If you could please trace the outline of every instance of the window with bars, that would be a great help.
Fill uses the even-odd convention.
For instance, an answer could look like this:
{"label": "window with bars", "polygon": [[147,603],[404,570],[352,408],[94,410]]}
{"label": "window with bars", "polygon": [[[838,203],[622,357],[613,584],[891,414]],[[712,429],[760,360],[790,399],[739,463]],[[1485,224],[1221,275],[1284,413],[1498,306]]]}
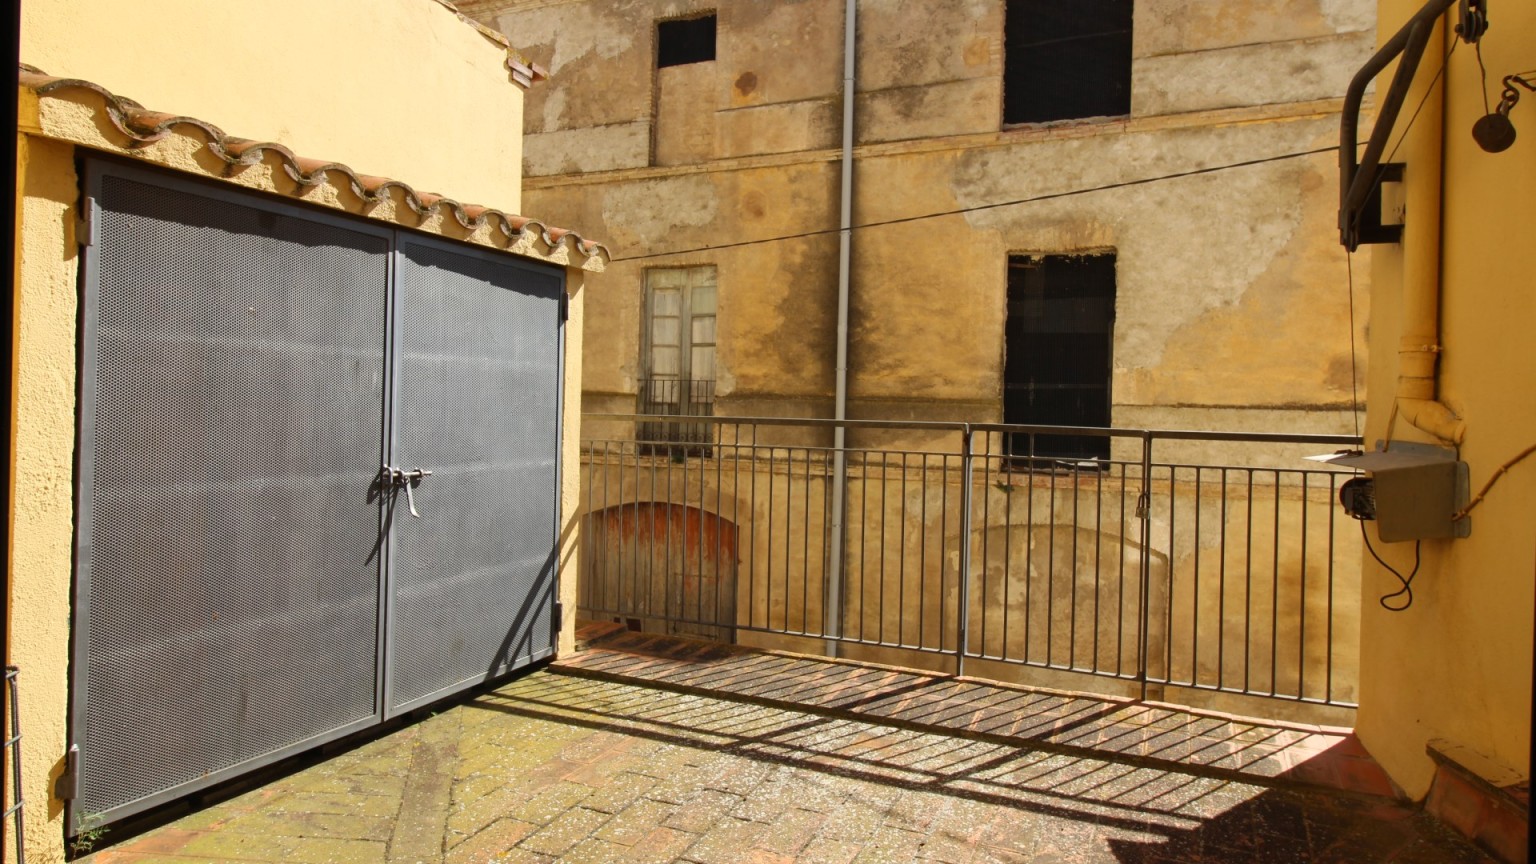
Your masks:
{"label": "window with bars", "polygon": [[[645,373],[640,383],[640,413],[673,416],[709,416],[713,414],[716,344],[716,269],[713,265],[683,268],[655,268],[646,272],[646,300],[644,354]],[[648,424],[641,434],[649,440],[706,441],[707,429],[703,424]]]}

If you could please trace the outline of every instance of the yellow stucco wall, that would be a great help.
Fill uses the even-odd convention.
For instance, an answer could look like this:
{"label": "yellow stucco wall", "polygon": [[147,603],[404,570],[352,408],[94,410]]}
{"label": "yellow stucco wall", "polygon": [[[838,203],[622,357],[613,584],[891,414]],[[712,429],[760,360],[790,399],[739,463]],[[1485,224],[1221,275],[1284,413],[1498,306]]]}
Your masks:
{"label": "yellow stucco wall", "polygon": [[[239,137],[279,142],[300,155],[340,161],[365,174],[387,175],[414,186],[513,213],[519,208],[521,91],[504,69],[505,48],[433,0],[287,0],[262,6],[261,13],[192,0],[134,4],[37,0],[24,10],[22,60],[55,77],[86,79],[156,110],[199,118]],[[16,309],[14,352],[12,535],[7,661],[21,666],[28,861],[52,862],[64,858],[63,805],[52,795],[66,749],[71,605],[78,293],[78,159],[92,151],[107,152],[460,240],[488,245],[565,267],[574,302],[567,330],[565,417],[579,416],[583,270],[602,270],[602,258],[566,239],[551,243],[540,222],[519,233],[492,219],[465,228],[447,208],[415,213],[399,189],[364,202],[338,172],[299,186],[275,152],[233,171],[213,152],[202,130],[184,125],[148,145],[137,144],[108,122],[106,97],[76,86],[43,94],[19,87]],[[573,619],[578,471],[568,468],[561,491],[562,596]],[[567,465],[576,464],[579,424],[568,421],[561,455]],[[566,627],[557,650],[571,651],[573,627]]]}
{"label": "yellow stucco wall", "polygon": [[62,855],[62,805],[49,794],[65,751],[73,511],[72,490],[74,435],[76,286],[72,211],[77,193],[72,146],[26,135],[18,135],[18,179],[25,196],[18,210],[18,279],[16,283],[15,370],[12,413],[14,456],[12,475],[13,526],[8,604],[10,642],[6,661],[19,666],[24,732],[23,788],[29,860],[58,861]]}
{"label": "yellow stucco wall", "polygon": [[22,9],[21,61],[51,75],[89,79],[150,109],[188,115],[213,122],[234,136],[284,143],[302,155],[345,162],[360,173],[408,179],[418,189],[516,212],[520,207],[522,95],[505,66],[506,51],[434,0],[375,2],[358,0],[272,0],[254,6],[193,0],[27,0]]}
{"label": "yellow stucco wall", "polygon": [[[1413,210],[1414,197],[1437,184],[1443,189],[1440,279],[1441,334],[1439,398],[1468,423],[1460,457],[1469,463],[1474,493],[1507,460],[1536,441],[1536,353],[1530,349],[1530,327],[1536,320],[1536,248],[1520,239],[1536,221],[1536,106],[1527,98],[1510,115],[1520,135],[1512,148],[1496,155],[1481,151],[1469,133],[1484,111],[1477,58],[1471,45],[1460,45],[1448,61],[1443,91],[1437,89],[1396,157],[1407,164],[1408,236],[1404,244],[1375,247],[1368,441],[1387,437],[1398,340],[1403,331],[1402,287],[1434,250],[1416,242],[1414,220],[1437,217]],[[1409,795],[1423,797],[1433,774],[1425,743],[1439,737],[1471,749],[1523,775],[1529,766],[1533,595],[1536,571],[1536,459],[1512,468],[1473,513],[1470,539],[1425,542],[1411,610],[1394,615],[1379,608],[1373,598],[1396,589],[1395,579],[1368,560],[1364,582],[1359,735]],[[1482,50],[1495,103],[1502,75],[1530,71],[1536,51],[1536,5],[1507,3],[1494,6]],[[1381,38],[1389,37],[1421,4],[1416,0],[1382,0],[1380,14]],[[1431,42],[1407,105],[1414,106],[1449,46]],[[1413,543],[1376,544],[1384,559],[1405,573],[1413,566]],[[1428,441],[1429,437],[1399,420],[1394,431],[1397,439]],[[1436,116],[1443,92],[1445,110],[1443,131]],[[1443,176],[1436,149],[1443,142]]]}

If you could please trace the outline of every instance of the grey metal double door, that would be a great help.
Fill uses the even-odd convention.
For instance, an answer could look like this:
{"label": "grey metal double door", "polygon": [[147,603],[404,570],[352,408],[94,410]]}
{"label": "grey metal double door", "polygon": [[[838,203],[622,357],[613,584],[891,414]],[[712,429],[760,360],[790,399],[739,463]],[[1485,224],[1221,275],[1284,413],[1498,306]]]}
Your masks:
{"label": "grey metal double door", "polygon": [[87,163],[83,298],[71,732],[74,789],[70,831],[115,820],[361,729],[553,653],[559,470],[563,272],[506,255],[113,162]]}

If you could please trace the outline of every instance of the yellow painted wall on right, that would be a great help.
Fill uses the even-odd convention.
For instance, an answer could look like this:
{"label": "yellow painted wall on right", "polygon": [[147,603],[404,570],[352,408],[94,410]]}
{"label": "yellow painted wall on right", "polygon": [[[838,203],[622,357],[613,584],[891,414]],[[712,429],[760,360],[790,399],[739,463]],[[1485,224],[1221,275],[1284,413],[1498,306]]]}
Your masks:
{"label": "yellow painted wall on right", "polygon": [[[1366,442],[1385,439],[1432,442],[1393,409],[1402,337],[1408,334],[1405,297],[1418,279],[1439,283],[1439,400],[1467,423],[1459,457],[1468,463],[1474,495],[1506,463],[1536,441],[1536,244],[1529,239],[1536,220],[1536,94],[1526,93],[1509,115],[1519,133],[1513,146],[1501,153],[1486,153],[1471,136],[1475,121],[1499,102],[1503,76],[1517,74],[1536,81],[1536,3],[1494,3],[1481,48],[1486,84],[1475,46],[1453,43],[1454,4],[1425,54],[1391,141],[1403,140],[1392,161],[1404,162],[1406,213],[1403,243],[1373,246]],[[1410,797],[1423,798],[1435,771],[1425,746],[1433,738],[1454,742],[1525,775],[1530,758],[1533,613],[1536,601],[1536,455],[1510,468],[1471,514],[1470,538],[1423,541],[1411,608],[1394,614],[1374,601],[1400,587],[1395,577],[1367,557],[1362,592],[1361,688],[1357,730],[1363,742]],[[1380,0],[1378,22],[1381,42],[1391,37],[1422,5],[1422,0]],[[1368,526],[1377,553],[1405,575],[1415,567],[1414,542],[1382,543]],[[1389,74],[1377,78],[1378,100],[1386,91]],[[1443,60],[1446,74],[1431,88]]]}

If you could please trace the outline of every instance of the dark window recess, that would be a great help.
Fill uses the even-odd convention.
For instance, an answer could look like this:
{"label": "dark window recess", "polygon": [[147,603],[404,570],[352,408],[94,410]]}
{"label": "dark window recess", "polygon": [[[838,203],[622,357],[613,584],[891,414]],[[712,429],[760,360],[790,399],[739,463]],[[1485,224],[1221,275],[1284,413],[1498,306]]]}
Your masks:
{"label": "dark window recess", "polygon": [[1130,106],[1133,0],[1007,0],[1005,28],[1004,123],[1035,123],[1078,118],[1128,115]]}
{"label": "dark window recess", "polygon": [[[1110,426],[1110,383],[1115,293],[1115,255],[1011,256],[1009,262],[1004,379],[1004,421],[1009,424],[1102,427]],[[1016,456],[1074,460],[1108,459],[1108,437],[1019,434],[1010,435],[1009,453]]]}
{"label": "dark window recess", "polygon": [[657,68],[689,64],[714,60],[716,56],[716,16],[711,14],[704,17],[659,22],[657,26]]}

